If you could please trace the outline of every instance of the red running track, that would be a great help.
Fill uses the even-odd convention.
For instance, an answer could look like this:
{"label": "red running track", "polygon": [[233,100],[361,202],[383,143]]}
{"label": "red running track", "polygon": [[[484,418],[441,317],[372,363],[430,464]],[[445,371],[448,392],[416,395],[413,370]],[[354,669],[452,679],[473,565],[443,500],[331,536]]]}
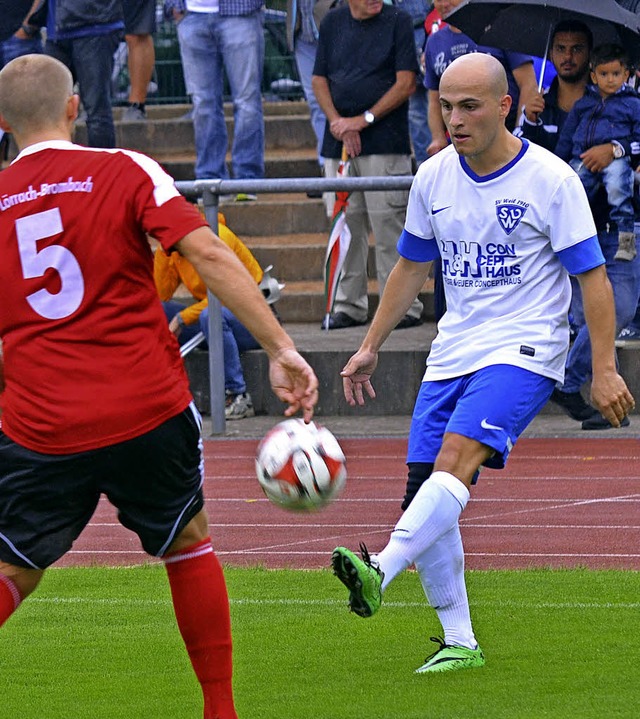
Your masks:
{"label": "red running track", "polygon": [[[640,569],[640,441],[632,439],[520,439],[504,471],[484,470],[461,520],[468,569],[588,566],[592,568]],[[363,540],[373,552],[381,550],[398,516],[405,483],[405,440],[379,438],[342,440],[348,460],[348,481],[343,495],[322,512],[301,515],[287,512],[270,504],[263,496],[254,474],[253,458],[257,440],[213,440],[205,442],[205,493],[214,547],[222,562],[236,566],[312,568],[327,567],[332,549],[339,544],[355,548]],[[139,548],[137,537],[118,525],[114,510],[103,499],[90,525],[58,566],[98,564],[140,564],[150,559]]]}

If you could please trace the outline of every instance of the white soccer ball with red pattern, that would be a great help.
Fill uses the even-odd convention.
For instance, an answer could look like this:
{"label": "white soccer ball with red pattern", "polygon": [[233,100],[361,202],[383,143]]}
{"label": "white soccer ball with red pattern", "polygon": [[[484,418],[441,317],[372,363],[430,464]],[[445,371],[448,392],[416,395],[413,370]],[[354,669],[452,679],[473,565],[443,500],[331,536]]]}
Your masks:
{"label": "white soccer ball with red pattern", "polygon": [[306,425],[302,419],[288,419],[278,424],[267,433],[258,446],[256,457],[256,472],[258,480],[267,498],[275,504],[285,509],[295,511],[312,511],[323,507],[336,497],[344,487],[347,475],[345,455],[333,434],[326,428],[313,422]]}

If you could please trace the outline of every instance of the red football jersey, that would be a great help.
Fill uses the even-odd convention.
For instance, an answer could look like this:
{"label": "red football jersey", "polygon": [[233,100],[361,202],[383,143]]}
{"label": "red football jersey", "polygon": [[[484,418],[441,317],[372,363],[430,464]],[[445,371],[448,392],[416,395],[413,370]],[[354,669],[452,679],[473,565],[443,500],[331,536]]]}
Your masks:
{"label": "red football jersey", "polygon": [[98,448],[139,436],[183,410],[192,400],[177,341],[170,331],[154,285],[152,253],[146,235],[153,235],[166,250],[194,229],[206,224],[200,213],[179,194],[172,179],[152,159],[132,151],[85,148],[61,140],[29,146],[0,176],[0,336],[3,342],[6,389],[1,396],[3,432],[17,443],[45,454],[66,454]]}

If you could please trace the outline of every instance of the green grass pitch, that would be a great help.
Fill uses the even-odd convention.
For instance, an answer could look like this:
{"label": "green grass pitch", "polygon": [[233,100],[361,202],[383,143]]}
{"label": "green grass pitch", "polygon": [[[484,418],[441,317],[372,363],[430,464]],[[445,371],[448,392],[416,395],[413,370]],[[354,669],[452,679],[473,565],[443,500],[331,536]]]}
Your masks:
{"label": "green grass pitch", "polygon": [[[417,575],[406,572],[390,586],[379,614],[365,621],[346,611],[346,590],[328,571],[227,569],[235,647],[235,696],[240,719],[637,719],[639,711],[640,572],[563,570],[468,572],[468,584],[476,632],[488,660],[485,668],[435,676],[414,676],[413,671],[433,649],[429,637],[440,632],[435,613],[426,605]],[[38,590],[0,630],[0,717],[27,719],[199,719],[202,710],[200,694],[174,621],[163,567],[151,565],[134,568],[50,569]]]}

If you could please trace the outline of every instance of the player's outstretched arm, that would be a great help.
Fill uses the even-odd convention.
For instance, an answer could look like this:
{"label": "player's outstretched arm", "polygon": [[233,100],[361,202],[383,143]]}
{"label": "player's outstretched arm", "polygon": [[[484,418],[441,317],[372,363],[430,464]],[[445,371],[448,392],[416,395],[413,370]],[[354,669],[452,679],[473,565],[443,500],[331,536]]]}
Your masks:
{"label": "player's outstretched arm", "polygon": [[289,405],[285,413],[289,417],[301,409],[306,422],[310,421],[318,398],[318,380],[313,370],[297,351],[292,340],[275,317],[254,280],[233,251],[207,227],[201,227],[181,239],[175,246],[185,258],[189,260],[207,286],[253,335],[267,353],[270,363],[270,379],[273,391],[280,399]]}
{"label": "player's outstretched arm", "polygon": [[592,350],[592,375],[591,398],[593,403],[614,427],[618,427],[626,415],[635,408],[635,401],[622,377],[618,374],[615,359],[615,313],[613,293],[604,265],[602,265],[578,276],[583,298],[585,317],[589,331]]}
{"label": "player's outstretched arm", "polygon": [[380,303],[368,332],[359,349],[350,359],[341,373],[345,398],[350,406],[364,405],[364,391],[371,399],[376,396],[370,379],[377,365],[378,351],[390,333],[404,316],[426,281],[430,265],[430,262],[421,263],[413,262],[400,257],[389,276]]}

